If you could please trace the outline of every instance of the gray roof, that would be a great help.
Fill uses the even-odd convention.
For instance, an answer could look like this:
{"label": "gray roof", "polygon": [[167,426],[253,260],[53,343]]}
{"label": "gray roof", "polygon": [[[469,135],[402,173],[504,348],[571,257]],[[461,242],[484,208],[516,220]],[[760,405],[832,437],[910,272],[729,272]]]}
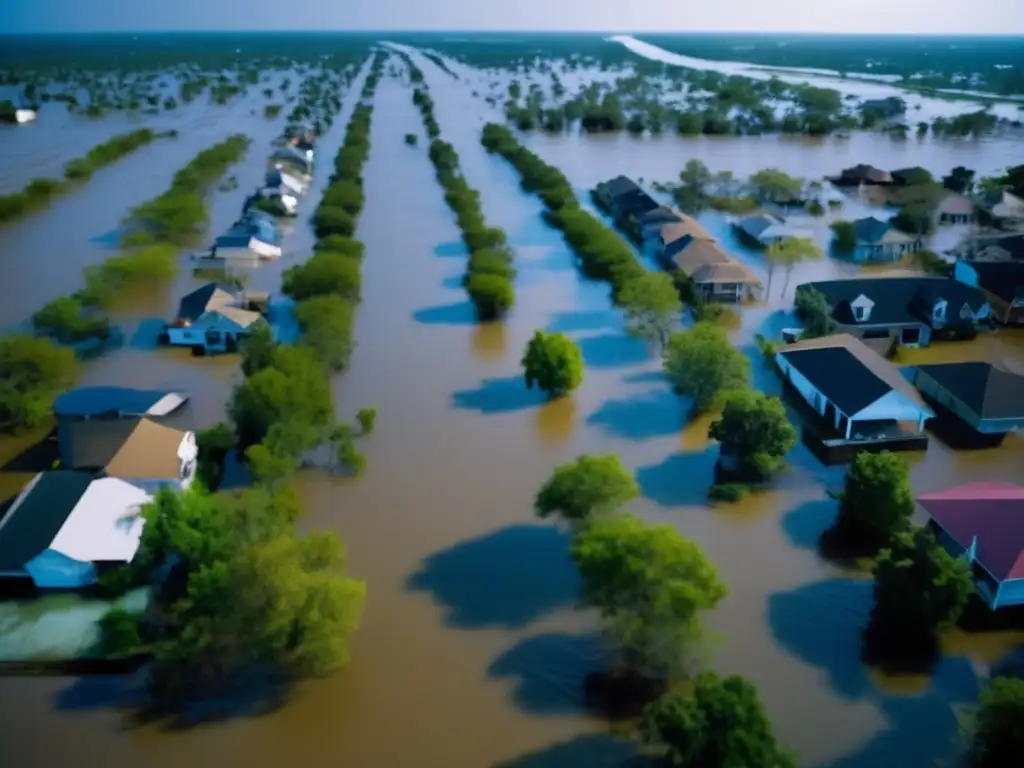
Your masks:
{"label": "gray roof", "polygon": [[948,303],[948,316],[951,320],[958,317],[960,309],[966,303],[975,315],[987,304],[985,294],[979,289],[949,278],[922,276],[908,277],[868,278],[823,281],[801,284],[797,290],[815,290],[823,294],[833,310],[833,318],[840,324],[857,325],[851,305],[862,294],[873,302],[869,325],[890,325],[930,323],[931,317],[930,311],[936,300],[945,299]]}
{"label": "gray roof", "polygon": [[176,410],[188,400],[187,396],[174,392],[155,390],[147,390],[110,386],[98,386],[96,387],[78,387],[62,394],[54,401],[54,412],[59,417],[78,417],[115,416],[123,417],[147,415],[154,407],[160,405],[170,408],[166,413]]}
{"label": "gray roof", "polygon": [[38,474],[26,489],[25,495],[15,502],[0,523],[0,570],[12,570],[20,568],[48,548],[92,482],[94,476],[87,472],[65,471],[53,471]]}
{"label": "gray roof", "polygon": [[601,189],[612,199],[616,199],[624,195],[641,191],[640,186],[634,181],[626,176],[620,175],[608,181],[604,182],[600,185]]}
{"label": "gray roof", "polygon": [[858,243],[878,243],[888,233],[892,226],[888,221],[883,221],[873,217],[866,217],[852,222],[853,229],[855,237]]}
{"label": "gray roof", "polygon": [[918,366],[917,370],[931,378],[950,394],[961,402],[982,419],[1024,419],[1024,377],[995,367],[987,362],[962,362]]}
{"label": "gray roof", "polygon": [[234,301],[234,293],[232,288],[217,283],[211,282],[188,294],[180,300],[177,317],[182,320],[195,321],[209,310],[224,305],[226,301]]}

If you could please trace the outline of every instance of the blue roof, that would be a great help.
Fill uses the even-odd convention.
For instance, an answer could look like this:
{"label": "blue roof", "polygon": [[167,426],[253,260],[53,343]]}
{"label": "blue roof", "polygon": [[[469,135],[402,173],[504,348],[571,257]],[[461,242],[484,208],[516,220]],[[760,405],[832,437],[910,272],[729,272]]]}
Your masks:
{"label": "blue roof", "polygon": [[879,241],[888,233],[892,226],[889,221],[882,221],[873,217],[868,217],[854,221],[853,224],[854,233],[857,241],[865,243],[875,243]]}
{"label": "blue roof", "polygon": [[182,399],[182,403],[188,399],[185,395],[169,391],[143,390],[124,387],[105,386],[81,387],[67,391],[58,397],[54,403],[54,410],[57,416],[95,416],[105,414],[118,414],[122,416],[145,416],[152,407],[169,395],[175,394]]}

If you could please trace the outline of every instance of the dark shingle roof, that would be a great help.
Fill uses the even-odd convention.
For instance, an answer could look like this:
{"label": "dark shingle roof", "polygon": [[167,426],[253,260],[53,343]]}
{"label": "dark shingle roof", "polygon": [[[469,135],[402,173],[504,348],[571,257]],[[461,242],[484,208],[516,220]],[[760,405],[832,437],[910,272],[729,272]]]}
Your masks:
{"label": "dark shingle roof", "polygon": [[855,238],[858,242],[865,243],[877,243],[888,233],[892,226],[888,221],[883,221],[873,217],[868,217],[856,220],[852,224]]}
{"label": "dark shingle roof", "polygon": [[617,197],[615,203],[621,214],[636,216],[649,212],[659,207],[658,203],[646,193],[641,190],[636,191]]}
{"label": "dark shingle roof", "polygon": [[195,321],[210,309],[211,302],[221,291],[232,295],[232,289],[217,283],[209,283],[183,297],[179,303],[178,318],[184,320]]}
{"label": "dark shingle roof", "polygon": [[888,278],[868,278],[814,282],[800,285],[797,290],[815,290],[823,294],[833,310],[833,317],[840,324],[857,325],[850,304],[862,294],[874,303],[867,323],[884,325],[929,322],[930,314],[922,310],[927,303],[929,310],[937,297],[948,301],[947,318],[952,321],[959,317],[960,308],[966,303],[976,315],[986,303],[985,294],[979,289],[949,278],[939,277],[892,277]]}
{"label": "dark shingle roof", "polygon": [[610,197],[615,200],[627,194],[641,191],[639,185],[634,181],[626,176],[620,175],[602,184],[601,186],[604,192]]}
{"label": "dark shingle roof", "polygon": [[1024,377],[995,367],[985,362],[962,362],[918,366],[919,371],[926,374],[980,417],[985,419],[1024,418]]}
{"label": "dark shingle roof", "polygon": [[968,263],[977,276],[980,287],[1008,302],[1024,297],[1024,261],[1012,261],[1008,262],[974,262]]}
{"label": "dark shingle roof", "polygon": [[830,401],[846,415],[854,415],[892,391],[892,387],[874,374],[844,347],[822,347],[820,348],[798,349],[781,352],[788,362]]}
{"label": "dark shingle roof", "polygon": [[11,570],[20,568],[49,547],[69,516],[92,482],[93,476],[87,472],[64,471],[44,472],[33,479],[31,487],[19,503],[14,504],[0,523],[0,570]]}
{"label": "dark shingle roof", "polygon": [[1009,254],[1011,259],[1024,261],[1024,235],[1014,235],[999,239],[995,244]]}
{"label": "dark shingle roof", "polygon": [[65,465],[70,469],[78,470],[97,471],[105,467],[134,431],[141,420],[137,418],[121,418],[119,419],[91,419],[74,422],[69,425],[66,434],[69,438],[61,446]]}

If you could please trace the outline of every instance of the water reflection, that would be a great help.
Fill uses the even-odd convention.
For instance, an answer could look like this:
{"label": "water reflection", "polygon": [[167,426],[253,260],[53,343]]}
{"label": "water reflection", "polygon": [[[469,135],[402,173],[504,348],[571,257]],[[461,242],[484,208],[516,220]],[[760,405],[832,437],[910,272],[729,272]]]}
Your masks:
{"label": "water reflection", "polygon": [[492,322],[490,323],[479,323],[475,325],[472,336],[472,350],[479,359],[487,361],[501,360],[507,352],[508,338],[507,330],[503,322]]}
{"label": "water reflection", "polygon": [[542,444],[549,447],[562,445],[567,443],[571,440],[576,423],[577,406],[575,400],[571,395],[546,402],[537,409],[535,417],[536,433]]}
{"label": "water reflection", "polygon": [[514,682],[511,695],[516,705],[525,712],[534,715],[553,715],[576,712],[585,705],[583,682],[587,674],[601,670],[604,661],[599,636],[595,633],[576,635],[561,633],[549,633],[525,638],[501,654],[488,668],[488,675],[497,678],[511,678]]}
{"label": "water reflection", "polygon": [[672,435],[681,432],[685,419],[683,401],[670,390],[664,382],[660,387],[621,398],[609,398],[587,418],[588,424],[598,425],[613,435],[632,441],[640,441]]}
{"label": "water reflection", "polygon": [[420,309],[413,313],[413,317],[418,322],[430,325],[457,325],[464,326],[476,324],[475,311],[471,302],[467,300]]}
{"label": "water reflection", "polygon": [[526,386],[523,376],[519,374],[505,378],[491,379],[484,379],[480,387],[475,389],[456,391],[451,397],[456,408],[479,411],[484,414],[507,413],[540,406],[545,400],[545,396],[537,389],[530,390]]}

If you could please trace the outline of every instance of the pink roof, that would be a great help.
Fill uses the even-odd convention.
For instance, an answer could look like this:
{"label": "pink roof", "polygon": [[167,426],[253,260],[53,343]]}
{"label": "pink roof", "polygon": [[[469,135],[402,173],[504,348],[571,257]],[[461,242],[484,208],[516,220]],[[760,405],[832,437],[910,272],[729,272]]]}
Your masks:
{"label": "pink roof", "polygon": [[973,539],[977,537],[976,559],[996,580],[1003,581],[1024,578],[1024,487],[1009,483],[992,482],[988,483],[974,483],[920,496],[917,500],[934,521],[960,545],[969,548]]}

